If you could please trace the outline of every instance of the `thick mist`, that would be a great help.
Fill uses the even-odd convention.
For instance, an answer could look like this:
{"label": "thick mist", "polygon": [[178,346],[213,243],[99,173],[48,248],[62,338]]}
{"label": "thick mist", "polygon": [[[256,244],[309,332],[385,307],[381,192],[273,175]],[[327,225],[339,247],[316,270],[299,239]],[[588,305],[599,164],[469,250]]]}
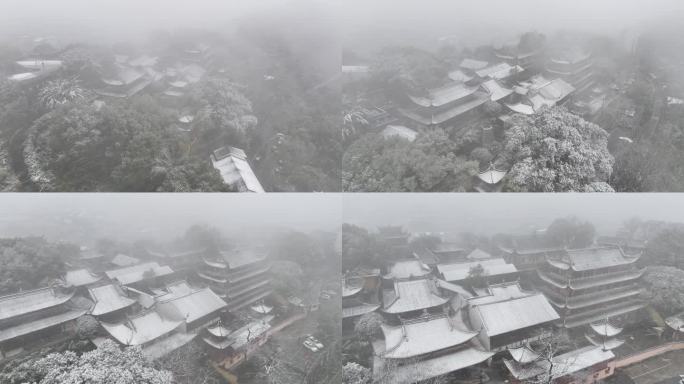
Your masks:
{"label": "thick mist", "polygon": [[85,243],[104,237],[133,241],[141,239],[150,239],[166,241],[181,235],[194,224],[214,226],[230,238],[257,238],[279,230],[286,229],[305,231],[336,231],[341,224],[341,196],[333,194],[273,194],[263,195],[241,194],[99,194],[7,194],[0,196],[0,230],[4,237],[23,236],[43,236],[49,239]]}
{"label": "thick mist", "polygon": [[682,19],[677,17],[684,12],[684,3],[677,0],[658,0],[646,2],[639,0],[583,0],[573,1],[523,0],[517,1],[495,0],[471,1],[429,0],[424,1],[404,0],[379,0],[371,1],[347,0],[341,11],[345,48],[356,51],[367,52],[386,45],[413,45],[430,49],[438,44],[440,38],[448,37],[454,42],[469,47],[488,44],[503,44],[516,39],[518,35],[528,31],[535,30],[549,35],[561,30],[569,30],[615,36],[633,31],[647,30],[655,24],[676,23]]}
{"label": "thick mist", "polygon": [[468,232],[486,235],[501,233],[525,234],[538,229],[544,229],[556,218],[572,216],[592,222],[600,234],[613,234],[625,220],[636,217],[646,220],[658,220],[684,223],[684,196],[677,194],[346,194],[343,199],[343,213],[345,222],[373,229],[383,225],[401,225],[411,232]]}

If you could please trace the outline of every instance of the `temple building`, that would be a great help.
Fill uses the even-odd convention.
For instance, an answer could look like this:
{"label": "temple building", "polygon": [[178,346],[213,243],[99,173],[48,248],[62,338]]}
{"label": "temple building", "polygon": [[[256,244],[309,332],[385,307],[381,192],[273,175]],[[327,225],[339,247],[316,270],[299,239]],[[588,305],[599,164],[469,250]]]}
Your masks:
{"label": "temple building", "polygon": [[476,177],[476,181],[477,183],[474,188],[478,192],[483,192],[481,193],[492,192],[501,192],[503,185],[503,180],[509,171],[497,169],[493,164],[489,164],[491,165],[485,170],[478,173]]}
{"label": "temple building", "polygon": [[593,74],[593,64],[592,55],[579,49],[571,49],[552,54],[546,66],[546,71],[550,77],[557,77],[572,85],[577,91],[577,93],[581,93],[585,90],[589,89],[594,83]]}
{"label": "temple building", "polygon": [[76,320],[90,309],[86,300],[76,300],[74,289],[56,286],[17,293],[0,297],[0,361],[21,353],[28,349],[32,345],[37,345],[72,337],[76,331]]}
{"label": "temple building", "polygon": [[463,83],[453,82],[438,88],[430,90],[423,96],[408,96],[411,102],[411,106],[406,108],[400,108],[399,111],[410,122],[418,127],[427,127],[438,126],[451,123],[457,119],[467,119],[475,116],[476,109],[490,99],[485,92],[480,91],[478,86],[469,86]]}
{"label": "temple building", "polygon": [[549,336],[553,323],[559,319],[559,316],[542,293],[532,292],[522,290],[516,281],[494,285],[489,285],[486,293],[468,299],[468,314],[470,322],[473,328],[479,330],[478,338],[483,346],[488,350],[497,352],[512,348],[517,348]]}
{"label": "temple building", "polygon": [[619,247],[597,247],[585,249],[567,250],[562,255],[548,258],[546,263],[538,271],[541,289],[561,315],[561,324],[566,328],[577,329],[609,318],[614,321],[625,322],[638,310],[646,304],[639,298],[642,288],[638,281],[644,270],[637,269],[636,262],[639,257],[626,256]]}
{"label": "temple building", "polygon": [[214,258],[207,257],[203,259],[203,264],[196,274],[220,297],[225,300],[229,311],[235,311],[264,299],[272,293],[269,272],[271,266],[265,254],[254,250],[235,249],[230,251],[222,251]]}
{"label": "temple building", "polygon": [[437,257],[440,263],[446,263],[455,262],[463,259],[467,254],[467,250],[462,246],[456,243],[450,242],[441,242],[430,247],[430,251]]}
{"label": "temple building", "polygon": [[354,322],[357,318],[363,315],[377,310],[380,306],[378,295],[376,289],[367,290],[363,278],[358,277],[354,278],[343,278],[342,283],[342,313],[343,329],[348,329],[353,328]]}
{"label": "temple building", "polygon": [[118,284],[108,284],[88,289],[89,295],[95,304],[89,313],[99,319],[108,320],[115,319],[127,314],[132,314],[136,306],[136,301],[132,298],[128,297],[127,293]]}
{"label": "temple building", "polygon": [[519,271],[534,272],[540,267],[546,264],[547,258],[562,255],[565,250],[561,247],[556,245],[545,237],[534,234],[532,235],[515,236],[508,241],[504,241],[498,245],[503,257],[506,262],[514,264]]}
{"label": "temple building", "polygon": [[477,332],[470,330],[463,320],[461,310],[457,309],[453,315],[443,314],[428,315],[413,319],[404,321],[396,325],[382,324],[383,338],[376,340],[372,343],[375,355],[373,365],[373,372],[375,381],[385,380],[389,382],[401,384],[409,384],[419,382],[483,363],[490,359],[494,354],[483,349],[476,339]]}
{"label": "temple building", "polygon": [[205,255],[207,255],[208,250],[203,247],[178,248],[169,246],[170,247],[154,248],[156,249],[146,248],[145,251],[150,259],[171,267],[175,271],[185,271],[193,269],[202,264],[202,260]]}
{"label": "temple building", "polygon": [[168,308],[155,308],[127,318],[123,321],[115,323],[101,322],[103,329],[115,340],[120,344],[126,346],[140,346],[144,354],[151,359],[157,359],[179,348],[193,340],[196,334],[191,332],[186,332],[186,324],[184,318],[175,311]]}
{"label": "temple building", "polygon": [[514,89],[514,96],[508,101],[503,104],[512,112],[527,115],[532,115],[539,112],[543,108],[547,108],[564,104],[576,90],[574,86],[561,78],[557,78],[550,80],[540,75],[538,75],[519,83]]}
{"label": "temple building", "polygon": [[116,63],[114,72],[103,75],[101,79],[102,85],[95,91],[98,95],[115,98],[124,98],[131,97],[149,86],[155,80],[148,75],[144,69],[136,68],[124,64]]}
{"label": "temple building", "polygon": [[[489,283],[497,283],[507,281],[515,281],[518,277],[518,271],[514,265],[507,263],[503,258],[495,258],[491,259],[444,264],[440,264],[436,267],[445,281],[458,283],[462,282],[467,284],[469,280],[476,278],[482,278]],[[471,276],[471,270],[481,267],[482,274],[477,276]]]}
{"label": "temple building", "polygon": [[271,326],[271,322],[275,317],[272,315],[266,315],[259,318],[252,319],[246,324],[235,328],[221,321],[218,322],[206,328],[202,334],[202,339],[209,349],[208,353],[211,359],[223,370],[231,370],[243,362],[254,352],[268,341],[270,334]]}
{"label": "temple building", "polygon": [[216,150],[210,155],[210,159],[214,168],[218,170],[225,184],[233,188],[239,192],[248,192],[261,193],[265,192],[258,179],[252,169],[247,160],[247,156],[242,149],[231,147],[223,147]]}
{"label": "temple building", "polygon": [[100,281],[103,277],[92,273],[87,269],[83,268],[81,269],[71,270],[67,271],[63,279],[67,287],[73,287],[77,288],[89,286],[94,284]]}
{"label": "temple building", "polygon": [[116,280],[123,285],[148,284],[157,285],[164,281],[166,277],[171,275],[175,272],[170,267],[166,266],[162,266],[155,262],[146,262],[148,263],[139,264],[128,267],[105,271],[106,276],[112,281]]}
{"label": "temple building", "polygon": [[199,289],[194,289],[186,284],[179,290],[170,289],[169,294],[161,297],[157,300],[157,307],[170,312],[175,311],[185,320],[186,324],[187,330],[192,330],[206,326],[217,321],[221,312],[226,308],[226,302],[222,299],[209,288]]}
{"label": "temple building", "polygon": [[624,344],[625,340],[619,336],[623,329],[611,323],[608,318],[607,319],[590,324],[590,328],[585,335],[586,339],[592,344],[605,350],[612,350]]}

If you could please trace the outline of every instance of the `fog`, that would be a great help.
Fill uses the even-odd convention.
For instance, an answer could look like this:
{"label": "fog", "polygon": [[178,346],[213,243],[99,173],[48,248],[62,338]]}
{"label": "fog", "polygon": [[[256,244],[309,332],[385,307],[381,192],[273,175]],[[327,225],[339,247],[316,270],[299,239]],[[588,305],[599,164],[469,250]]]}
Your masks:
{"label": "fog", "polygon": [[684,223],[684,195],[678,194],[546,194],[346,194],[343,199],[344,208],[343,213],[345,222],[362,226],[373,230],[379,225],[401,225],[411,232],[447,232],[451,233],[468,232],[487,235],[498,233],[524,234],[539,229],[545,229],[555,218],[573,216],[593,223],[599,234],[613,234],[625,220],[637,216],[645,220],[658,220]]}
{"label": "fog", "polygon": [[181,30],[197,28],[220,31],[229,31],[244,21],[252,23],[266,23],[267,15],[277,15],[299,25],[314,23],[325,17],[325,9],[330,0],[252,0],[248,1],[236,0],[114,0],[40,0],[29,2],[18,0],[3,0],[0,6],[0,36],[5,37],[22,35],[41,36],[53,36],[63,42],[101,42],[123,40],[145,37],[151,32],[162,30]]}
{"label": "fog", "polygon": [[244,194],[116,194],[99,193],[91,194],[0,194],[0,237],[29,236],[43,236],[52,240],[61,240],[88,244],[102,237],[132,241],[143,239],[167,241],[181,235],[191,226],[197,224],[214,226],[229,238],[244,238],[264,236],[272,231],[287,229],[303,231],[335,231],[340,227],[341,213],[341,196],[333,194],[272,194],[266,195]]}
{"label": "fog", "polygon": [[505,43],[515,39],[521,33],[534,30],[550,35],[560,30],[573,30],[618,36],[631,30],[641,31],[663,23],[679,23],[684,12],[684,2],[677,0],[657,0],[645,2],[641,0],[578,0],[574,1],[546,0],[520,0],[516,1],[498,0],[467,1],[431,0],[418,1],[412,0],[376,0],[372,1],[353,0],[345,2],[342,14],[345,48],[356,51],[369,51],[384,45],[414,45],[428,48],[437,43],[439,38],[448,36],[464,46]]}

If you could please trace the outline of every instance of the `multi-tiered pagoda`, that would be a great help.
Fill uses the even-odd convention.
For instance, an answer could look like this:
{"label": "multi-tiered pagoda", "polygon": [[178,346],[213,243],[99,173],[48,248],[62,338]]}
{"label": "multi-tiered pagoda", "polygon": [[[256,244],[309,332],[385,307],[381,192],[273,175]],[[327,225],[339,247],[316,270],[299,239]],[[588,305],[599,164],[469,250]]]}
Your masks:
{"label": "multi-tiered pagoda", "polygon": [[643,272],[636,267],[637,256],[626,256],[619,247],[597,247],[585,249],[568,250],[561,256],[547,259],[547,263],[538,270],[542,290],[561,315],[563,327],[573,329],[608,319],[614,320],[625,319],[644,306],[644,302],[639,298],[642,288],[638,280]]}
{"label": "multi-tiered pagoda", "polygon": [[217,257],[203,259],[204,264],[198,272],[198,276],[202,279],[223,299],[227,302],[227,309],[232,312],[263,299],[272,293],[269,274],[270,264],[265,254],[256,251],[236,249],[231,251],[221,251]]}

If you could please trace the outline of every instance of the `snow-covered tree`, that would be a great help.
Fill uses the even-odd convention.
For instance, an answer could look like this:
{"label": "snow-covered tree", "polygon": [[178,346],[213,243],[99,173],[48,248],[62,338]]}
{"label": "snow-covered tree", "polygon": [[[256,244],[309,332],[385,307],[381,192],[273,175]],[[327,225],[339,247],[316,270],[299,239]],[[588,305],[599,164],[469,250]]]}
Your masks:
{"label": "snow-covered tree", "polygon": [[507,131],[504,149],[500,156],[501,167],[509,166],[511,169],[506,179],[506,189],[511,191],[534,192],[603,191],[613,191],[606,183],[611,174],[614,160],[607,147],[607,132],[595,124],[587,121],[563,108],[550,108],[532,116],[516,115],[514,119],[514,127]]}
{"label": "snow-covered tree", "polygon": [[381,331],[382,317],[380,314],[373,312],[362,315],[355,325],[355,332],[360,335],[364,337],[370,338],[378,335]]}
{"label": "snow-covered tree", "polygon": [[87,97],[87,93],[76,79],[66,79],[62,78],[47,82],[40,91],[39,98],[44,106],[49,109],[53,109],[57,106],[71,102],[77,102],[85,100]]}
{"label": "snow-covered tree", "polygon": [[122,349],[112,341],[105,341],[98,349],[78,355],[71,351],[50,354],[38,360],[30,360],[19,365],[10,374],[0,378],[3,383],[14,384],[26,383],[45,384],[79,384],[83,383],[102,384],[165,384],[173,382],[173,376],[170,372],[153,368],[141,351],[140,347],[133,347]]}
{"label": "snow-covered tree", "polygon": [[353,362],[347,362],[343,367],[343,384],[370,384],[372,381],[372,375],[370,369],[363,366],[357,363]]}

